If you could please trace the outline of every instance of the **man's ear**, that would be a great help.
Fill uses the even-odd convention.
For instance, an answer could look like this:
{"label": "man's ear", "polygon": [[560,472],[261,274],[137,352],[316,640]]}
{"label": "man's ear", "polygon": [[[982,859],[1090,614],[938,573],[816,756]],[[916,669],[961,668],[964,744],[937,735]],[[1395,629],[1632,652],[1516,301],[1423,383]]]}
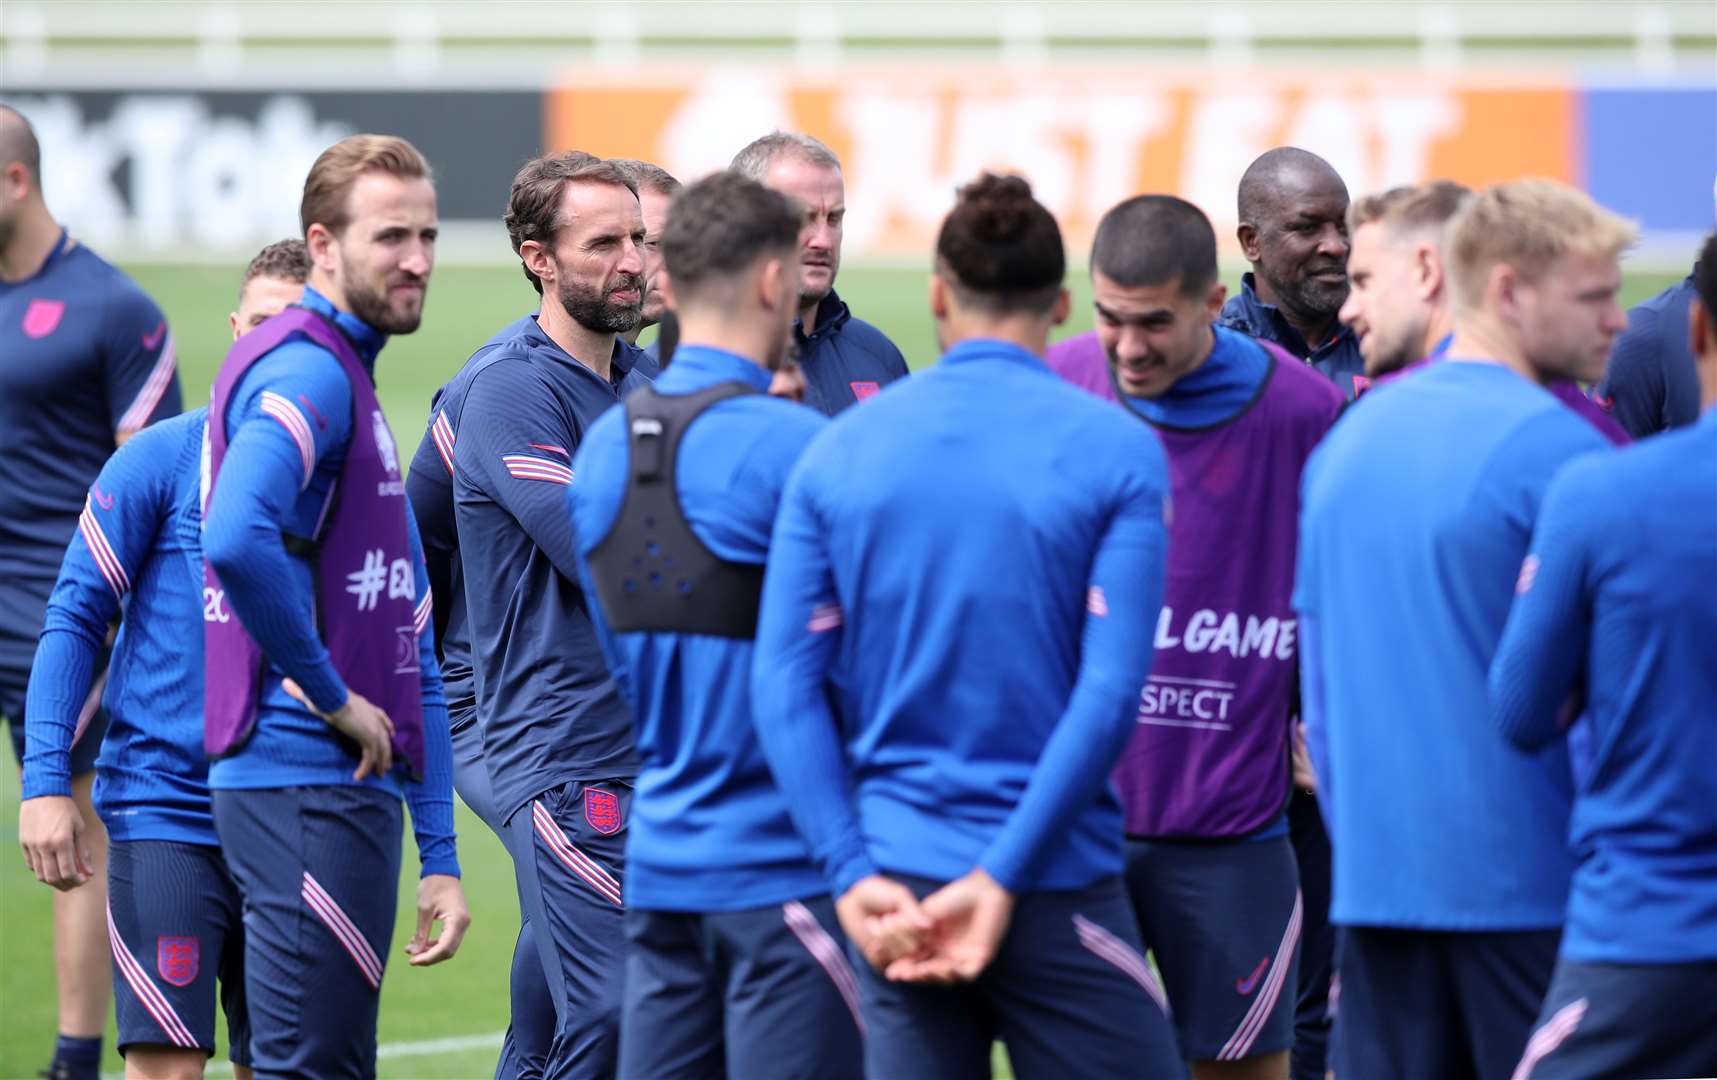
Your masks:
{"label": "man's ear", "polygon": [[1488,272],[1484,293],[1485,299],[1496,315],[1511,323],[1517,321],[1520,312],[1521,292],[1526,286],[1513,267],[1503,263],[1497,263]]}
{"label": "man's ear", "polygon": [[662,266],[658,271],[654,284],[657,291],[663,302],[668,309],[677,311],[678,303],[670,275],[666,267]]}
{"label": "man's ear", "polygon": [[1226,300],[1226,285],[1219,280],[1210,287],[1204,302],[1208,317],[1213,323],[1219,317]]}
{"label": "man's ear", "polygon": [[1703,363],[1710,357],[1711,362],[1717,362],[1717,320],[1713,320],[1703,303],[1696,297],[1689,309],[1689,342],[1692,353],[1696,360]]}
{"label": "man's ear", "polygon": [[546,247],[537,240],[528,240],[521,243],[518,254],[523,265],[541,281],[548,282],[554,280],[555,274],[552,256]]}
{"label": "man's ear", "polygon": [[[764,260],[756,282],[759,300],[764,310],[773,311],[781,305],[784,296],[783,285],[784,269],[782,260],[777,257]],[[795,284],[787,301],[791,305],[798,289]]]}
{"label": "man's ear", "polygon": [[1059,326],[1065,323],[1070,314],[1072,302],[1072,293],[1066,288],[1061,288],[1058,292],[1056,302],[1052,314],[1052,326]]}
{"label": "man's ear", "polygon": [[313,223],[308,228],[305,239],[308,255],[314,267],[330,274],[333,272],[337,260],[334,251],[338,241],[330,229],[320,223]]}
{"label": "man's ear", "polygon": [[1421,242],[1415,247],[1413,268],[1415,287],[1420,300],[1428,302],[1435,301],[1446,286],[1446,276],[1440,252],[1435,244]]}
{"label": "man's ear", "polygon": [[946,284],[938,274],[931,274],[928,283],[928,295],[931,314],[936,320],[945,320],[949,315],[949,303],[948,292]]}
{"label": "man's ear", "polygon": [[239,330],[240,322],[239,314],[237,311],[229,313],[229,327],[232,333],[232,338],[235,342],[240,336]]}
{"label": "man's ear", "polygon": [[1237,229],[1236,235],[1244,255],[1248,262],[1257,263],[1261,256],[1261,248],[1257,227],[1250,223],[1241,223]]}

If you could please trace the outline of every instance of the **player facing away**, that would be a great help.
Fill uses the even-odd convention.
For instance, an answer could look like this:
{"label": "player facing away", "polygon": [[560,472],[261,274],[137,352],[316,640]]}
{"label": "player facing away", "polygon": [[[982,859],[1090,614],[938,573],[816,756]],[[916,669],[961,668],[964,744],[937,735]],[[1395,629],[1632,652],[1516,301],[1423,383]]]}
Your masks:
{"label": "player facing away", "polygon": [[525,920],[529,920],[555,1015],[546,1076],[606,1076],[616,1068],[620,1005],[623,854],[637,760],[626,707],[609,675],[580,587],[573,532],[565,501],[573,456],[594,419],[647,380],[653,364],[619,336],[637,324],[645,294],[643,220],[631,174],[592,155],[574,151],[531,160],[514,177],[505,218],[510,240],[542,302],[538,314],[515,322],[476,353],[438,398],[434,422],[451,465],[452,497],[484,759],[492,785],[495,815],[509,830]]}
{"label": "player facing away", "polygon": [[1446,237],[1455,334],[1447,359],[1368,393],[1313,453],[1304,478],[1297,590],[1305,719],[1335,856],[1332,919],[1341,929],[1335,1072],[1347,1076],[1507,1078],[1518,1061],[1550,978],[1574,860],[1564,844],[1572,789],[1568,755],[1560,744],[1528,755],[1507,744],[1490,721],[1485,677],[1503,629],[1513,585],[1549,480],[1570,459],[1608,445],[1542,386],[1550,378],[1593,379],[1621,327],[1619,255],[1635,231],[1577,191],[1546,180],[1501,184],[1477,195],[1453,217]]}
{"label": "player facing away", "polygon": [[1290,790],[1290,732],[1295,710],[1295,626],[1291,606],[1300,477],[1305,461],[1343,407],[1342,395],[1328,380],[1279,348],[1213,324],[1223,305],[1215,231],[1200,209],[1173,196],[1145,195],[1126,200],[1103,216],[1092,246],[1092,281],[1097,329],[1124,404],[1154,429],[1167,454],[1172,498],[1164,604],[1156,626],[1154,661],[1137,706],[1137,726],[1115,772],[1128,836],[1126,876],[1143,943],[1153,952],[1167,991],[1180,1050],[1195,1078],[1248,1077],[1287,1079],[1294,1032],[1296,961],[1304,910],[1286,816]]}
{"label": "player facing away", "polygon": [[[68,234],[54,219],[42,194],[40,146],[26,117],[0,104],[0,358],[0,563],[0,716],[9,721],[15,754],[22,763],[25,747],[27,685],[45,611],[66,546],[76,531],[86,492],[112,450],[150,422],[181,411],[173,337],[160,310],[128,277]],[[105,723],[96,691],[82,707],[70,768],[70,795],[82,813],[90,858],[88,887],[54,894],[54,948],[59,1037],[47,1075],[54,1080],[93,1080],[99,1070],[109,984],[105,906],[107,839],[91,803],[94,765]],[[106,648],[101,649],[96,666],[105,668]]]}
{"label": "player facing away", "polygon": [[[113,963],[119,1050],[133,1076],[198,1077],[216,1048],[217,974],[235,1074],[247,1080],[250,1060],[242,968],[243,933],[239,892],[221,857],[213,822],[202,741],[201,650],[184,647],[200,633],[203,604],[200,546],[200,463],[206,408],[147,428],[108,461],[91,490],[51,598],[30,679],[27,783],[20,811],[20,842],[38,880],[61,889],[77,888],[90,878],[83,819],[68,795],[72,741],[112,622],[121,622],[103,702],[111,721],[97,764],[96,809],[110,837],[107,928]],[[234,337],[287,306],[302,290],[308,263],[302,240],[288,240],[266,247],[248,266],[232,322]]]}
{"label": "player facing away", "polygon": [[1349,247],[1345,216],[1350,198],[1343,180],[1323,158],[1297,147],[1279,147],[1264,153],[1248,167],[1237,188],[1238,241],[1253,270],[1243,275],[1241,293],[1229,299],[1222,313],[1222,324],[1279,345],[1330,378],[1351,401],[1365,385],[1356,337],[1336,318],[1349,289],[1346,269]]}
{"label": "player facing away", "polygon": [[[796,200],[804,210],[799,307],[794,333],[797,366],[803,375],[803,402],[830,416],[877,393],[884,386],[909,374],[907,364],[897,347],[875,326],[854,316],[834,288],[840,265],[846,206],[843,174],[838,157],[822,142],[806,134],[776,131],[753,141],[736,154],[729,168]],[[783,366],[789,374],[775,389],[784,396],[793,369]]]}
{"label": "player facing away", "polygon": [[397,137],[356,134],[323,151],[307,177],[300,213],[312,270],[301,300],[237,341],[216,378],[209,413],[203,526],[205,738],[217,836],[244,899],[246,934],[244,968],[256,1071],[265,1075],[358,1076],[374,1074],[379,988],[393,932],[400,861],[401,795],[410,802],[422,866],[416,932],[405,950],[419,966],[454,953],[468,923],[453,837],[450,746],[441,682],[428,635],[432,599],[391,433],[372,386],[375,362],[389,335],[415,331],[433,264],[438,215],[428,165],[414,147]]}
{"label": "player facing away", "polygon": [[1493,714],[1507,740],[1527,753],[1568,738],[1578,785],[1572,816],[1571,844],[1578,860],[1555,974],[1515,1075],[1520,1080],[1604,1076],[1717,1076],[1717,754],[1717,662],[1717,409],[1717,235],[1708,239],[1694,273],[1699,299],[1691,314],[1690,335],[1706,411],[1700,422],[1612,455],[1582,459],[1558,473],[1547,491],[1490,677]]}
{"label": "player facing away", "polygon": [[[1454,333],[1443,238],[1449,221],[1473,194],[1469,188],[1441,179],[1418,187],[1406,186],[1362,197],[1351,204],[1347,216],[1352,248],[1348,263],[1351,288],[1339,316],[1358,338],[1368,380],[1379,381],[1446,357]],[[1546,384],[1549,390],[1614,444],[1624,445],[1631,441],[1628,434],[1572,380],[1554,379]]]}
{"label": "player facing away", "polygon": [[1022,178],[985,175],[963,189],[939,232],[929,301],[945,353],[937,366],[843,415],[813,441],[789,479],[770,547],[752,684],[756,723],[771,771],[830,889],[858,966],[866,1031],[866,1075],[906,1078],[988,1076],[992,1042],[1002,1039],[1017,1076],[1176,1076],[1181,1070],[1160,987],[1144,958],[1123,881],[1122,814],[1109,776],[1132,730],[1161,601],[1168,474],[1158,439],[1138,420],[1063,383],[1040,360],[1050,329],[1069,309],[1061,231]]}
{"label": "player facing away", "polygon": [[682,333],[670,369],[594,424],[576,456],[569,499],[592,618],[634,718],[640,765],[627,850],[626,973],[619,1076],[630,1078],[685,1076],[780,1077],[863,1075],[858,991],[828,889],[794,827],[756,738],[749,687],[765,559],[782,489],[801,451],[827,423],[818,413],[765,393],[790,346],[798,289],[801,206],[751,179],[727,171],[700,181],[677,198],[664,238],[665,289],[678,314]]}

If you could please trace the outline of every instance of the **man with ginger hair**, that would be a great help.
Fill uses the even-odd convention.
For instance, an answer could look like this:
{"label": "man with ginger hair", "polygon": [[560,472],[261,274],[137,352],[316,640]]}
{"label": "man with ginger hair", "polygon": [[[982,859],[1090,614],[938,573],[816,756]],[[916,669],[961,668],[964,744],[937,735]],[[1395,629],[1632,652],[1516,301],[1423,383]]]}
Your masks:
{"label": "man with ginger hair", "polygon": [[1577,191],[1552,181],[1529,180],[1495,186],[1470,199],[1451,220],[1446,238],[1454,335],[1445,361],[1370,392],[1313,454],[1303,480],[1297,587],[1304,714],[1334,854],[1332,920],[1339,928],[1336,1074],[1357,1076],[1507,1076],[1518,1061],[1554,965],[1573,861],[1564,844],[1573,789],[1567,752],[1561,745],[1528,755],[1512,749],[1490,723],[1486,679],[1540,502],[1553,474],[1572,457],[1605,449],[1604,440],[1545,390],[1548,379],[1594,379],[1625,322],[1616,300],[1621,284],[1618,255],[1634,239],[1634,228]]}

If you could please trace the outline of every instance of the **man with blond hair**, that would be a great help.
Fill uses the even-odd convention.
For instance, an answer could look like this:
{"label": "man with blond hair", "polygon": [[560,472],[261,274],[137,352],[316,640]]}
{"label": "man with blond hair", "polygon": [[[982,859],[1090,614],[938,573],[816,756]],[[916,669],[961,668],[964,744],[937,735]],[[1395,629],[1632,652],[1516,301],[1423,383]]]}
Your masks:
{"label": "man with blond hair", "polygon": [[1334,852],[1332,921],[1341,929],[1335,1072],[1348,1076],[1507,1077],[1518,1060],[1552,973],[1574,859],[1565,847],[1573,784],[1565,746],[1524,754],[1507,745],[1489,720],[1486,677],[1543,493],[1555,471],[1574,456],[1604,449],[1604,440],[1544,388],[1549,379],[1594,379],[1621,328],[1619,253],[1633,240],[1635,228],[1572,189],[1548,180],[1500,184],[1473,197],[1453,217],[1446,237],[1454,336],[1445,361],[1370,392],[1313,454],[1303,480],[1297,595],[1305,720]]}
{"label": "man with blond hair", "polygon": [[410,803],[422,867],[416,932],[406,949],[414,965],[433,963],[455,952],[468,922],[453,836],[450,740],[443,689],[428,628],[432,599],[395,445],[373,387],[376,358],[389,336],[419,327],[439,223],[428,164],[411,144],[392,136],[355,135],[323,151],[306,179],[300,215],[311,269],[300,301],[235,342],[214,383],[203,462],[204,746],[209,755],[215,832],[245,904],[244,970],[255,1068],[260,1075],[373,1076],[380,985],[393,934],[401,856],[401,796]]}

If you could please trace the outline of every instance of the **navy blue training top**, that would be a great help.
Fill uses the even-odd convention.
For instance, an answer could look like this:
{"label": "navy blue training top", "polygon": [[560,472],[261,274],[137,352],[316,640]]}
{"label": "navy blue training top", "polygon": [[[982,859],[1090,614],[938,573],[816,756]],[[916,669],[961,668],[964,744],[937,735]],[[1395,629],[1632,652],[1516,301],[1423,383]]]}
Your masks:
{"label": "navy blue training top", "polygon": [[1276,306],[1263,302],[1256,294],[1253,273],[1242,274],[1241,291],[1227,300],[1218,318],[1219,325],[1271,342],[1302,359],[1337,385],[1350,403],[1370,384],[1364,375],[1364,362],[1357,337],[1349,327],[1337,321],[1334,333],[1327,341],[1314,345],[1307,343]]}
{"label": "navy blue training top", "polygon": [[801,321],[794,321],[794,336],[798,361],[806,379],[805,404],[831,417],[852,405],[870,398],[885,386],[908,375],[908,365],[897,347],[875,326],[852,315],[849,306],[832,290],[820,303],[815,313],[814,326],[808,333]]}
{"label": "navy blue training top", "polygon": [[1615,342],[1604,377],[1595,389],[1594,396],[1636,440],[1673,427],[1689,425],[1699,419],[1700,391],[1689,338],[1688,311],[1697,298],[1692,275],[1628,311],[1628,328]]}

